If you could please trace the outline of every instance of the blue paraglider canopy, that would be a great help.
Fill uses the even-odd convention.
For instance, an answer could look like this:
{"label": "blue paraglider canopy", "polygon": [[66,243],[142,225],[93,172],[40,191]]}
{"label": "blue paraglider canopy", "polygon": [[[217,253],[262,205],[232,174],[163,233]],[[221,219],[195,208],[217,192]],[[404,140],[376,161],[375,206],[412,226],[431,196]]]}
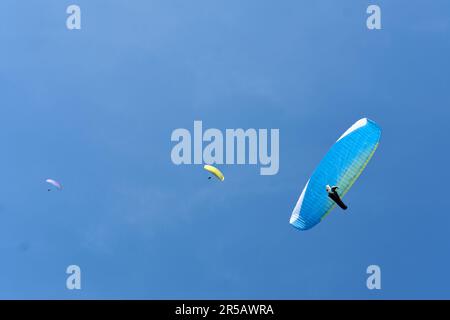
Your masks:
{"label": "blue paraglider canopy", "polygon": [[381,129],[374,121],[364,118],[359,120],[348,129],[336,142],[321,161],[306,184],[291,215],[290,222],[293,226],[301,230],[306,230],[311,228],[317,224],[335,207],[336,203],[327,193],[327,186],[337,186],[341,198],[345,195],[362,172],[373,155],[378,145],[381,134]]}

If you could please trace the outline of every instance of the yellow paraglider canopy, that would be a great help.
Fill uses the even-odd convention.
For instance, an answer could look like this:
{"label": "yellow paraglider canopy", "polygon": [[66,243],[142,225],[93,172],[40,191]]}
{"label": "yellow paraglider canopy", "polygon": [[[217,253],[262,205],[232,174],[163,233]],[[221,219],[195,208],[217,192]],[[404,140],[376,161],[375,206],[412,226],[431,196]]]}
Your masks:
{"label": "yellow paraglider canopy", "polygon": [[224,176],[222,172],[218,169],[215,167],[211,165],[204,165],[204,169],[209,172],[216,176],[219,180],[223,181],[224,180]]}

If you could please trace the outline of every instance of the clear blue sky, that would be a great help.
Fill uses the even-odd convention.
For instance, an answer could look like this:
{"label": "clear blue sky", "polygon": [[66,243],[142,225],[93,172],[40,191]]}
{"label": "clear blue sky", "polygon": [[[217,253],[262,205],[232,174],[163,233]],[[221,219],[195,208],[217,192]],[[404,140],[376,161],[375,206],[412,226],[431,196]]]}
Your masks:
{"label": "clear blue sky", "polygon": [[[0,298],[122,298],[126,299],[209,298],[301,299],[306,298],[450,298],[450,256],[448,195],[450,151],[448,120],[450,116],[450,2],[446,0],[420,1],[260,1],[254,0],[136,1],[31,1],[5,0],[0,2],[0,177]],[[328,148],[354,121],[367,115],[383,128],[382,140],[373,160],[345,198],[350,208],[345,215],[336,209],[320,224],[306,233],[295,230],[289,223],[290,214],[306,181]],[[280,128],[280,172],[274,176],[261,176],[257,166],[224,166],[225,182],[208,181],[201,166],[174,166],[170,159],[170,133],[177,128],[192,128],[194,120],[202,120],[206,128]],[[382,31],[366,30],[366,7],[374,2],[382,7]],[[82,31],[66,30],[66,7],[74,2],[82,8]],[[382,269],[382,291],[369,291],[366,287],[366,266],[377,263]],[[82,268],[82,291],[66,290],[66,266],[76,264]],[[62,193],[48,192],[44,180],[49,177],[60,180],[66,188]]]}

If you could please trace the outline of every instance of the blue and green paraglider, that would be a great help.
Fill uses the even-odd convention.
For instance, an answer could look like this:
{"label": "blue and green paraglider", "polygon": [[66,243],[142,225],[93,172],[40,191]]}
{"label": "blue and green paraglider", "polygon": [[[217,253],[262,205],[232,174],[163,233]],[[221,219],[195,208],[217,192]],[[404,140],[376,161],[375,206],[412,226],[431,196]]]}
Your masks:
{"label": "blue and green paraglider", "polygon": [[290,223],[295,227],[301,230],[307,230],[313,227],[326,217],[337,204],[343,209],[347,209],[347,206],[343,203],[342,199],[360,175],[373,155],[378,146],[381,134],[381,129],[374,121],[364,118],[359,120],[348,129],[336,142],[321,161],[306,184],[297,202],[290,219]]}

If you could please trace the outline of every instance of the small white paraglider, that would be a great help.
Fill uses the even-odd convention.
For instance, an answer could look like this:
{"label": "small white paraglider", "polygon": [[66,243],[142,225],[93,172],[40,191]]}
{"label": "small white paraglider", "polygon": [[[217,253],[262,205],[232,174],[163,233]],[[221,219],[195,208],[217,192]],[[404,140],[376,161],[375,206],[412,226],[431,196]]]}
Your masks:
{"label": "small white paraglider", "polygon": [[[62,190],[62,184],[55,180],[51,179],[46,179],[46,182],[51,185],[55,188],[60,191]],[[49,188],[48,191],[50,191],[53,189]]]}

